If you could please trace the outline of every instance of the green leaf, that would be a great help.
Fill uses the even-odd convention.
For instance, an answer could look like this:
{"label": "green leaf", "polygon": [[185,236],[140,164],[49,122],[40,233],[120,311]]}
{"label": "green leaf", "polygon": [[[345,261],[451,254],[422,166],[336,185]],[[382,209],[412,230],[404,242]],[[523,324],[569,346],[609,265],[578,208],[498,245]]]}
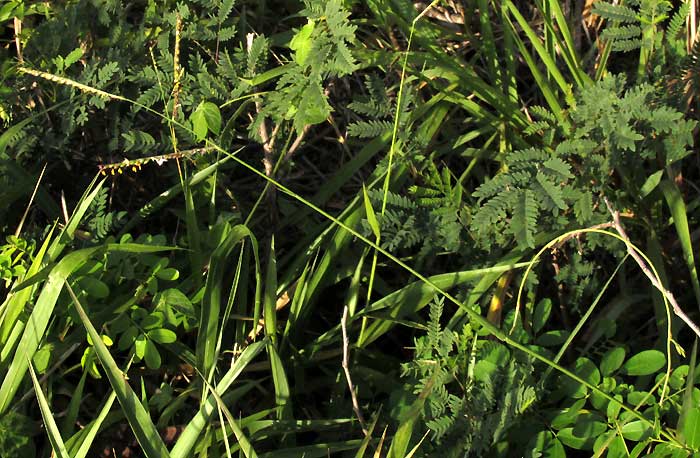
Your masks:
{"label": "green leaf", "polygon": [[163,328],[151,330],[147,332],[148,337],[154,341],[161,344],[166,344],[174,342],[177,340],[177,335],[173,331]]}
{"label": "green leaf", "polygon": [[622,372],[627,375],[634,376],[639,376],[650,375],[656,373],[665,365],[666,361],[665,355],[660,350],[648,350],[639,353],[631,357],[622,367]]}
{"label": "green leaf", "polygon": [[315,27],[315,23],[310,20],[307,24],[302,27],[295,35],[290,42],[289,46],[295,52],[294,59],[297,64],[303,67],[313,47],[313,41],[310,39]]}
{"label": "green leaf", "polygon": [[155,274],[156,277],[162,280],[172,281],[179,278],[179,271],[174,268],[166,268],[164,269],[158,270]]}
{"label": "green leaf", "polygon": [[191,115],[190,118],[197,141],[202,141],[206,136],[208,131],[216,134],[220,133],[222,120],[218,106],[212,102],[202,101]]}
{"label": "green leaf", "polygon": [[136,356],[140,359],[143,359],[145,354],[146,346],[146,342],[147,340],[143,334],[139,334],[134,343],[135,347],[135,352]]}
{"label": "green leaf", "polygon": [[129,348],[133,345],[136,338],[139,333],[139,329],[135,326],[131,326],[124,331],[120,337],[118,345],[118,350],[123,351]]}
{"label": "green leaf", "polygon": [[51,411],[45,396],[42,390],[37,377],[31,364],[28,363],[29,370],[34,387],[43,420],[54,454],[59,458],[70,458],[60,434],[57,424],[55,423],[54,416]]}
{"label": "green leaf", "polygon": [[694,258],[694,251],[689,227],[687,209],[679,188],[674,182],[665,179],[661,184],[661,188],[672,215],[675,228],[679,238],[683,252],[685,261],[688,268],[697,305],[700,307],[700,284]]}
{"label": "green leaf", "polygon": [[380,227],[378,222],[368,194],[366,188],[363,183],[363,193],[365,209],[366,214],[368,223],[374,234],[376,238],[380,238]]}
{"label": "green leaf", "polygon": [[566,341],[570,333],[565,330],[552,330],[554,331],[549,331],[542,334],[536,339],[535,344],[546,347],[549,346],[556,346],[561,344]]}
{"label": "green leaf", "polygon": [[35,354],[32,361],[36,369],[40,373],[44,373],[48,369],[51,359],[51,355],[54,350],[54,344],[44,344]]}
{"label": "green leaf", "polygon": [[552,308],[552,302],[550,298],[545,298],[540,301],[537,305],[535,309],[532,321],[532,329],[534,333],[538,333],[546,324],[549,318]]}
{"label": "green leaf", "polygon": [[91,277],[83,277],[78,282],[80,286],[87,294],[93,298],[98,299],[103,299],[109,297],[110,291],[109,286],[101,280]]}
{"label": "green leaf", "polygon": [[685,439],[687,447],[688,446],[695,450],[700,449],[700,407],[694,406],[687,410],[683,427],[683,436]]}
{"label": "green leaf", "polygon": [[652,192],[658,185],[663,175],[664,170],[659,170],[648,177],[640,189],[640,197],[644,198]]}
{"label": "green leaf", "polygon": [[511,231],[514,235],[519,245],[527,247],[534,248],[534,241],[533,232],[537,221],[538,207],[533,192],[529,190],[523,190],[518,197],[511,222]]}
{"label": "green leaf", "polygon": [[200,106],[206,120],[209,131],[215,134],[219,134],[221,130],[222,119],[220,111],[217,105],[211,102],[203,102]]}
{"label": "green leaf", "polygon": [[68,290],[73,300],[74,306],[88,333],[95,343],[94,348],[99,359],[122,407],[122,411],[127,419],[136,438],[147,458],[170,458],[169,453],[149,415],[138,397],[128,384],[122,372],[116,364],[108,349],[101,340],[99,334],[90,321],[85,311],[69,285]]}
{"label": "green leaf", "polygon": [[64,59],[64,66],[63,68],[64,70],[71,66],[72,64],[76,62],[82,57],[84,53],[82,48],[78,47],[79,48],[76,48],[67,55]]}
{"label": "green leaf", "polygon": [[601,372],[604,377],[612,374],[619,369],[622,365],[624,361],[626,354],[624,348],[620,347],[615,347],[615,348],[608,350],[602,359],[600,367]]}
{"label": "green leaf", "polygon": [[540,431],[529,442],[523,458],[566,458],[566,453],[562,444],[550,431]]}
{"label": "green leaf", "polygon": [[563,199],[562,192],[561,188],[556,184],[549,179],[544,173],[538,172],[536,176],[536,180],[540,185],[547,195],[558,208],[565,211],[568,207]]}
{"label": "green leaf", "polygon": [[586,419],[575,426],[562,429],[557,435],[557,437],[563,444],[575,449],[584,450],[591,450],[595,439],[607,429],[607,424],[603,422]]}
{"label": "green leaf", "polygon": [[[573,372],[591,385],[596,386],[600,383],[601,378],[600,373],[596,365],[589,359],[584,357],[580,357],[576,361],[573,368]],[[568,396],[574,398],[582,398],[587,394],[588,390],[587,386],[572,379],[566,376],[562,375],[560,377],[560,389]]]}
{"label": "green leaf", "polygon": [[[217,405],[217,399],[215,395],[211,395],[201,404],[198,412],[186,426],[172,450],[171,454],[172,458],[188,458],[194,455],[191,452],[197,442],[202,431],[210,422],[211,415],[216,411]],[[214,388],[219,396],[223,396],[231,385],[243,371],[257,356],[267,346],[267,339],[248,345],[243,351],[235,360],[231,367]]]}
{"label": "green leaf", "polygon": [[638,420],[627,423],[623,425],[621,429],[623,437],[626,439],[638,442],[644,440],[650,436],[652,432],[652,428],[646,423]]}
{"label": "green leaf", "polygon": [[161,364],[161,357],[157,348],[151,339],[145,339],[144,352],[144,358],[147,367],[154,370],[160,368]]}

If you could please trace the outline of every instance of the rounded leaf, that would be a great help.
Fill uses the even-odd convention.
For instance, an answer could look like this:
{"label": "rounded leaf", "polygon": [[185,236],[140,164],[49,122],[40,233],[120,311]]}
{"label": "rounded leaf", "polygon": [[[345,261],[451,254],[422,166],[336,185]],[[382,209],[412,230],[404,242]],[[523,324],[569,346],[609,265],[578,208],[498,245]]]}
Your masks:
{"label": "rounded leaf", "polygon": [[148,341],[143,334],[139,334],[134,343],[135,347],[135,352],[136,356],[140,359],[144,358],[146,348],[146,344]]}
{"label": "rounded leaf", "polygon": [[148,331],[148,337],[154,341],[161,344],[166,344],[176,342],[177,338],[176,334],[172,331],[164,328],[155,329]]}
{"label": "rounded leaf", "polygon": [[151,340],[146,340],[144,351],[144,359],[147,367],[151,369],[158,369],[161,365],[161,357],[155,344]]}
{"label": "rounded leaf", "polygon": [[150,314],[142,320],[140,324],[143,329],[148,330],[159,328],[163,325],[164,317],[162,312],[155,311]]}
{"label": "rounded leaf", "polygon": [[569,336],[569,332],[565,330],[552,330],[554,331],[549,331],[542,334],[535,340],[536,344],[544,347],[551,346],[558,346],[564,343]]}
{"label": "rounded leaf", "polygon": [[80,287],[90,296],[97,299],[102,299],[108,297],[110,292],[108,285],[100,280],[92,277],[84,277],[79,280]]}
{"label": "rounded leaf", "polygon": [[138,328],[134,326],[127,328],[121,336],[119,340],[118,346],[118,350],[123,351],[129,348],[133,345],[136,338],[139,332]]}
{"label": "rounded leaf", "polygon": [[545,325],[548,320],[551,313],[552,307],[552,302],[550,298],[545,298],[538,303],[535,309],[532,321],[532,329],[534,333],[538,333]]}
{"label": "rounded leaf", "polygon": [[638,420],[627,423],[621,427],[623,438],[634,441],[641,441],[647,438],[651,435],[652,429],[646,422],[642,422],[641,420]]}
{"label": "rounded leaf", "polygon": [[563,444],[576,449],[583,450],[591,450],[595,441],[595,439],[607,429],[607,424],[601,421],[588,421],[588,420],[578,424],[574,427],[563,428],[557,435],[558,438]]}
{"label": "rounded leaf", "polygon": [[626,354],[624,348],[620,347],[615,347],[606,352],[602,359],[600,366],[600,370],[603,376],[608,376],[612,374],[619,369],[622,365],[624,361]]}
{"label": "rounded leaf", "polygon": [[49,343],[42,346],[33,356],[32,360],[36,369],[38,373],[43,374],[48,368],[51,360],[51,356],[54,350],[54,345]]}
{"label": "rounded leaf", "polygon": [[653,374],[660,370],[665,365],[666,361],[665,355],[661,351],[655,350],[645,350],[631,357],[622,367],[622,372],[627,375],[634,376],[643,376]]}
{"label": "rounded leaf", "polygon": [[294,59],[299,66],[304,66],[310,54],[313,47],[313,41],[310,39],[315,27],[314,21],[310,21],[300,29],[294,36],[288,46],[295,52]]}
{"label": "rounded leaf", "polygon": [[159,270],[155,273],[156,277],[162,280],[166,280],[171,281],[175,280],[179,278],[179,272],[177,269],[173,268],[164,268],[166,269]]}

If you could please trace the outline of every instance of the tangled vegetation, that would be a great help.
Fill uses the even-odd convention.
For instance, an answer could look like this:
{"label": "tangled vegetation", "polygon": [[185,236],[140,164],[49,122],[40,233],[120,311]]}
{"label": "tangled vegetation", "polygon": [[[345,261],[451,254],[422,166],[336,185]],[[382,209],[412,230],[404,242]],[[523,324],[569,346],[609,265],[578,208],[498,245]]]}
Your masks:
{"label": "tangled vegetation", "polygon": [[0,7],[0,203],[0,292],[0,457],[392,457],[689,457],[700,453],[700,396],[696,338],[700,333],[700,285],[694,257],[699,242],[700,182],[697,136],[700,113],[700,5],[694,0],[555,1],[471,0],[294,0],[70,1],[6,0]]}

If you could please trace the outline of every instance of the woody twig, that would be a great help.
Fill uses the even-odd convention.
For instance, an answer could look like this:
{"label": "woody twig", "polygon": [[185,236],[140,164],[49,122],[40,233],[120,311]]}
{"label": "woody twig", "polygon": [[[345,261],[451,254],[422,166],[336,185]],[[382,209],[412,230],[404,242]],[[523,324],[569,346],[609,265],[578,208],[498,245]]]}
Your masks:
{"label": "woody twig", "polygon": [[626,245],[628,252],[654,287],[661,292],[661,293],[671,305],[675,315],[679,317],[696,335],[700,337],[700,328],[687,316],[678,303],[673,294],[662,285],[654,274],[649,266],[633,246],[620,221],[620,213],[613,209],[607,198],[605,198],[606,205],[613,218],[613,226],[619,234]]}

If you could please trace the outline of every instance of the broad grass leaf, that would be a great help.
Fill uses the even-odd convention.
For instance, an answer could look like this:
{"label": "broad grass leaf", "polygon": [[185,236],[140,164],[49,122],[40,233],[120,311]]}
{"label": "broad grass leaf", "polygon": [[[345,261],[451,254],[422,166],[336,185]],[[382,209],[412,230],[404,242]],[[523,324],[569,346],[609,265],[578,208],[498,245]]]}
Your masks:
{"label": "broad grass leaf", "polygon": [[32,381],[39,405],[45,428],[49,438],[54,455],[59,458],[71,458],[62,439],[57,425],[55,422],[54,416],[50,409],[48,402],[43,392],[31,363],[29,363],[28,366]]}
{"label": "broad grass leaf", "polygon": [[376,238],[380,238],[380,227],[378,222],[368,194],[365,186],[363,184],[363,194],[365,210],[368,224],[369,224],[372,231]]}
{"label": "broad grass leaf", "polygon": [[686,414],[682,432],[686,445],[694,450],[700,449],[700,407],[694,406],[688,409]]}
{"label": "broad grass leaf", "polygon": [[645,350],[631,357],[622,367],[622,374],[633,376],[641,376],[654,374],[658,371],[665,365],[666,361],[665,355],[660,350]]}

